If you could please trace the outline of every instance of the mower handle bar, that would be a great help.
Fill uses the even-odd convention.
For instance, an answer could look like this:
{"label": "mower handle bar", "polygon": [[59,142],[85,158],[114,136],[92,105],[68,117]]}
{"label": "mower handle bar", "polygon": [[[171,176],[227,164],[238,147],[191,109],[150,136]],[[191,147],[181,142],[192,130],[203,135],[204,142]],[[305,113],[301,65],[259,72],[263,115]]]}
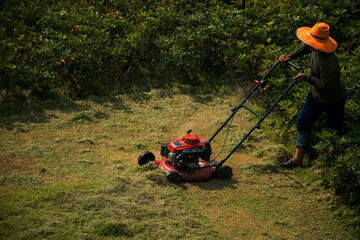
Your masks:
{"label": "mower handle bar", "polygon": [[[278,65],[281,62],[277,61],[272,67],[265,75],[260,81],[257,81],[258,85],[260,85],[261,88],[264,88],[267,84],[267,80],[266,80],[267,78],[271,73]],[[303,72],[303,69],[302,69],[296,65],[289,61],[285,62],[300,72]],[[255,91],[257,89],[256,87]]]}
{"label": "mower handle bar", "polygon": [[[256,128],[260,128],[260,124],[268,115],[273,109],[282,99],[292,87],[296,84],[296,80],[294,80],[291,84],[283,93],[277,100],[266,112],[262,117],[257,113],[248,107],[244,105],[248,98],[252,96],[260,86],[262,88],[266,86],[267,82],[266,78],[270,75],[270,74],[277,66],[280,62],[278,60],[272,67],[258,83],[248,94],[241,103],[241,104],[234,108],[231,115],[213,135],[210,139],[209,142],[211,142],[215,137],[235,115],[239,109],[243,107],[255,115],[259,118],[259,120],[254,126],[243,138],[227,156],[218,164],[217,163],[217,167],[220,167],[236,150],[246,139]],[[300,72],[305,72],[301,68],[289,61],[287,63],[292,67],[299,71]]]}

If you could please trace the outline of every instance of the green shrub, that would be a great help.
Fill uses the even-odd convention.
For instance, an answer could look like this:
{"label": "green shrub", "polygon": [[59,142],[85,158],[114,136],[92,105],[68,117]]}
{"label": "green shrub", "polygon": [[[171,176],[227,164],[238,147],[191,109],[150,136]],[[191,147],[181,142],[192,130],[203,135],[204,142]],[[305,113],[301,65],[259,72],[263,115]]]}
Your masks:
{"label": "green shrub", "polygon": [[359,128],[356,133],[352,131],[352,134],[340,137],[333,131],[324,131],[318,135],[321,141],[315,146],[319,153],[319,157],[316,162],[321,166],[324,176],[324,181],[327,186],[335,189],[336,193],[342,196],[348,204],[357,205],[360,203],[360,150],[359,145],[360,141],[359,132]]}
{"label": "green shrub", "polygon": [[246,11],[240,9],[240,2],[207,1],[203,2],[185,0],[169,1],[48,1],[41,4],[28,0],[14,0],[1,2],[0,19],[2,23],[0,49],[2,63],[0,67],[1,77],[0,92],[4,98],[9,95],[23,94],[43,99],[48,98],[56,94],[80,97],[92,94],[100,95],[126,89],[137,83],[133,81],[135,76],[143,75],[157,78],[156,85],[163,85],[164,80],[172,76],[178,76],[174,80],[192,83],[194,79],[199,80],[199,76],[211,75],[215,79],[223,78],[232,80],[240,78],[244,80],[264,71],[275,61],[280,52],[288,52],[299,44],[294,35],[294,26],[310,25],[319,20],[325,20],[331,25],[334,38],[341,42],[340,50],[353,51],[358,45],[359,21],[355,19],[357,4],[344,0],[331,3],[325,0],[315,4],[310,1],[264,1],[248,1]]}

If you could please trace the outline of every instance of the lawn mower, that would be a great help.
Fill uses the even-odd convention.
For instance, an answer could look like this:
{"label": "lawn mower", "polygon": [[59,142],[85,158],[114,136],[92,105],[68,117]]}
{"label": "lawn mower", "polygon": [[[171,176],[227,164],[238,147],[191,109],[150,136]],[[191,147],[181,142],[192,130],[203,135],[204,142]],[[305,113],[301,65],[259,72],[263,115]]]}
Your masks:
{"label": "lawn mower", "polygon": [[[150,162],[167,172],[165,176],[167,180],[178,185],[182,182],[203,182],[211,179],[215,177],[220,180],[229,180],[233,177],[233,172],[231,168],[224,164],[239,147],[251,134],[254,130],[259,128],[262,122],[274,108],[284,97],[292,87],[296,84],[296,80],[293,81],[269,109],[262,116],[244,104],[259,88],[264,88],[268,83],[267,78],[274,69],[281,63],[278,60],[260,81],[255,80],[256,84],[254,88],[250,91],[241,103],[236,107],[232,109],[232,113],[228,118],[212,136],[208,141],[195,135],[192,135],[190,129],[182,138],[174,140],[169,143],[162,144],[160,153],[163,158],[160,160],[155,160],[155,155],[149,151],[142,152],[138,158],[138,165],[144,165]],[[211,155],[212,151],[211,146],[211,142],[241,108],[245,109],[256,116],[259,120],[253,127],[240,141],[231,151],[226,157],[219,162],[215,159],[211,159]],[[289,60],[288,64],[300,72],[304,71]]]}

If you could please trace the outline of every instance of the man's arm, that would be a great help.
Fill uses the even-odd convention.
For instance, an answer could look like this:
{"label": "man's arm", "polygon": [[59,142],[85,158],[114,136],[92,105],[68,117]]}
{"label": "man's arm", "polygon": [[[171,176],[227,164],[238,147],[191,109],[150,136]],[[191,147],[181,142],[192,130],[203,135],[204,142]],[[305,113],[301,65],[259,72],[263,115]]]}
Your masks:
{"label": "man's arm", "polygon": [[297,58],[306,54],[312,53],[311,52],[311,51],[307,45],[303,44],[302,46],[297,49],[293,52],[287,55],[281,55],[279,58],[279,62],[283,63],[288,61],[293,60]]}
{"label": "man's arm", "polygon": [[290,57],[289,58],[289,60],[293,60],[304,55],[311,53],[311,51],[307,45],[303,44],[302,46],[297,49],[293,52],[286,56]]}

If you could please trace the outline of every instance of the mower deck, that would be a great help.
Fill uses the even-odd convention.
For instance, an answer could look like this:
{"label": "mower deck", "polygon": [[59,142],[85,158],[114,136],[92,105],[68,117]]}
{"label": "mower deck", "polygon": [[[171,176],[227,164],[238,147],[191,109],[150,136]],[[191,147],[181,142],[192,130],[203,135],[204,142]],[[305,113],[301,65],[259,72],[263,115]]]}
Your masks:
{"label": "mower deck", "polygon": [[153,164],[164,170],[168,173],[177,172],[179,175],[182,181],[187,182],[204,182],[209,180],[215,177],[216,167],[217,166],[212,166],[210,163],[203,160],[199,160],[199,162],[200,168],[199,168],[192,172],[186,171],[184,171],[180,169],[176,166],[169,160],[166,158],[163,159],[154,161]]}

